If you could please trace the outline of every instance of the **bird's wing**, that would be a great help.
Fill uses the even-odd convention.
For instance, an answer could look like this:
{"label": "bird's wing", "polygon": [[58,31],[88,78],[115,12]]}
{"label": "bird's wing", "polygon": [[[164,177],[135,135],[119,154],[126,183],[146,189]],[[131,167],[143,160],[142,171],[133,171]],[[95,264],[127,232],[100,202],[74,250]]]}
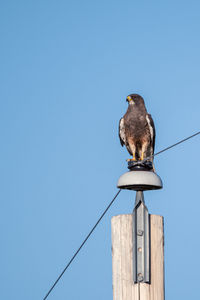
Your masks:
{"label": "bird's wing", "polygon": [[152,145],[153,149],[153,153],[154,153],[155,145],[155,137],[156,135],[154,123],[152,118],[150,114],[147,114],[146,117],[147,122],[149,127],[151,138]]}
{"label": "bird's wing", "polygon": [[119,122],[119,134],[120,142],[122,146],[125,144],[126,144],[125,128],[124,123],[124,118],[121,118]]}

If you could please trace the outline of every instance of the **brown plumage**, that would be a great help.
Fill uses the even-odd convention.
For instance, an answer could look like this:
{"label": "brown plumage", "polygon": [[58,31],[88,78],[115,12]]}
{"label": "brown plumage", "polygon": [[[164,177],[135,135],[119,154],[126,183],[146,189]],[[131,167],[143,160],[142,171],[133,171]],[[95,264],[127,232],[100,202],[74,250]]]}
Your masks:
{"label": "brown plumage", "polygon": [[[153,120],[150,114],[148,114],[145,106],[144,99],[140,95],[136,94],[130,94],[127,98],[129,105],[127,111],[124,116],[120,119],[119,126],[119,134],[121,145],[125,145],[129,153],[133,156],[133,160],[142,160],[154,154],[155,140],[155,129]],[[153,162],[153,158],[149,159]]]}

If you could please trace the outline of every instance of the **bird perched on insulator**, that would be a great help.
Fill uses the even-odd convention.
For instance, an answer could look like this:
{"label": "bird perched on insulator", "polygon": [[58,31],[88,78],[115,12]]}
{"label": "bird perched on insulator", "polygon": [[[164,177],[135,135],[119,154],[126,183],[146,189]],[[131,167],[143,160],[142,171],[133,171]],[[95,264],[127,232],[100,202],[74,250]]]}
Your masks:
{"label": "bird perched on insulator", "polygon": [[140,95],[136,94],[131,94],[125,99],[128,103],[128,108],[124,116],[120,119],[119,124],[119,136],[122,147],[125,145],[132,158],[127,161],[142,161],[147,158],[153,163],[153,157],[155,145],[155,128],[153,120],[151,116],[147,111],[145,106],[144,99]]}

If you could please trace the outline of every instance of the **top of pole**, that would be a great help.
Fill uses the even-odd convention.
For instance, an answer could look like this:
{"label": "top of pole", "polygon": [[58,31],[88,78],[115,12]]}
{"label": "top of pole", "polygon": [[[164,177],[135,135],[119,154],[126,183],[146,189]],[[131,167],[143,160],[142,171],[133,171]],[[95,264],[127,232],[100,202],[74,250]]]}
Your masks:
{"label": "top of pole", "polygon": [[129,161],[128,164],[129,172],[127,172],[121,176],[120,177],[117,184],[117,187],[121,189],[125,189],[139,191],[153,190],[160,189],[163,187],[162,181],[160,177],[154,172],[153,171],[153,167],[151,163],[152,162]]}

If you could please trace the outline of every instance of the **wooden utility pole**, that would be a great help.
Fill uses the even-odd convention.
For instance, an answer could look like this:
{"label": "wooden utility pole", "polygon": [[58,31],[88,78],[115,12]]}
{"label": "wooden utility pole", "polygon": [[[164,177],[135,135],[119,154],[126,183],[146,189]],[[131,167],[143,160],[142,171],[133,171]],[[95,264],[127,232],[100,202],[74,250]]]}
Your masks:
{"label": "wooden utility pole", "polygon": [[112,232],[112,258],[113,280],[113,300],[164,300],[164,232],[163,217],[156,215],[150,215],[144,201],[144,196],[143,192],[147,190],[156,190],[162,188],[162,182],[160,178],[156,173],[152,171],[152,165],[148,162],[129,162],[128,167],[130,171],[122,175],[119,179],[117,184],[118,188],[132,190],[136,191],[136,197],[134,209],[132,214],[124,215],[120,215],[113,217],[111,222]]}
{"label": "wooden utility pole", "polygon": [[134,283],[133,278],[133,238],[132,231],[133,233],[132,214],[128,215],[120,215],[113,217],[111,222],[112,232],[112,251],[113,273],[113,300],[164,300],[164,243],[163,220],[163,216],[154,215],[150,215],[150,283]]}

